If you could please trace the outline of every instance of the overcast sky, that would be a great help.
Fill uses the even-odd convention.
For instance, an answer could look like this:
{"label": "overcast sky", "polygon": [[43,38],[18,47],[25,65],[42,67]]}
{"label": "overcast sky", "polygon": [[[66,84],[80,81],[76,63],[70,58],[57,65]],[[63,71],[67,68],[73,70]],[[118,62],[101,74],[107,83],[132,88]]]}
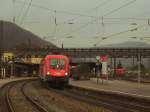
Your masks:
{"label": "overcast sky", "polygon": [[[149,43],[148,41],[144,40],[140,40],[140,38],[147,37],[150,37],[150,26],[148,20],[150,17],[150,0],[0,0],[0,20],[13,21],[15,17],[15,23],[22,27],[51,42],[59,46],[63,43],[65,47],[91,47],[95,44],[98,46],[106,44],[119,43],[125,41],[143,41]],[[137,37],[136,39],[130,37]],[[135,30],[133,29],[138,28]],[[150,39],[149,38],[144,39]]]}

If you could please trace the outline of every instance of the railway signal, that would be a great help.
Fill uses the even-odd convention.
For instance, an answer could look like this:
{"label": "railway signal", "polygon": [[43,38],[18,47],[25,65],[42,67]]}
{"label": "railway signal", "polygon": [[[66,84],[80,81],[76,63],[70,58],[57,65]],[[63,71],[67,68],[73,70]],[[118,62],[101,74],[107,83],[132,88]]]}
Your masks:
{"label": "railway signal", "polygon": [[101,62],[102,64],[102,68],[101,72],[102,76],[101,75],[102,79],[102,83],[103,83],[103,79],[107,79],[108,81],[108,72],[107,67],[108,69],[107,65],[108,57],[107,55],[104,55],[100,57]]}

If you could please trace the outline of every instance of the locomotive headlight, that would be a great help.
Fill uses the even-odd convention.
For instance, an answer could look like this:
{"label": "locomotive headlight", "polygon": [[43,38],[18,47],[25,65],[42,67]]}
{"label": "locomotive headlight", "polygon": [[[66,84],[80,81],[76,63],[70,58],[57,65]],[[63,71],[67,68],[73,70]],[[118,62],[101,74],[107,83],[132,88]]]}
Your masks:
{"label": "locomotive headlight", "polygon": [[47,72],[47,75],[50,75],[50,72]]}
{"label": "locomotive headlight", "polygon": [[68,74],[66,71],[65,75],[67,76]]}

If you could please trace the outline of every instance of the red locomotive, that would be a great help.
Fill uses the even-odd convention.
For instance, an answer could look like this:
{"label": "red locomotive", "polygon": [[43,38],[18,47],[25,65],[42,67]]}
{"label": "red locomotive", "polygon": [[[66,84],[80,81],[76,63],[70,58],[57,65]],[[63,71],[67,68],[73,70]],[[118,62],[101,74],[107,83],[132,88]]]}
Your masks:
{"label": "red locomotive", "polygon": [[67,56],[61,55],[47,55],[41,62],[40,66],[39,75],[41,80],[45,82],[48,82],[54,84],[59,84],[63,85],[68,83],[69,79],[69,60]]}

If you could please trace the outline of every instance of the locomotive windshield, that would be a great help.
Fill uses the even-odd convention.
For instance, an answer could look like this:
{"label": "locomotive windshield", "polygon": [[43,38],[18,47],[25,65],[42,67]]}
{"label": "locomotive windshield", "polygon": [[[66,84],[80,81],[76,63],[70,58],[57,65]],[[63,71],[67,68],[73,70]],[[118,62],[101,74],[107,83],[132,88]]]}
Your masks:
{"label": "locomotive windshield", "polygon": [[50,65],[52,69],[60,69],[60,70],[65,68],[65,60],[63,59],[51,59],[50,61]]}

